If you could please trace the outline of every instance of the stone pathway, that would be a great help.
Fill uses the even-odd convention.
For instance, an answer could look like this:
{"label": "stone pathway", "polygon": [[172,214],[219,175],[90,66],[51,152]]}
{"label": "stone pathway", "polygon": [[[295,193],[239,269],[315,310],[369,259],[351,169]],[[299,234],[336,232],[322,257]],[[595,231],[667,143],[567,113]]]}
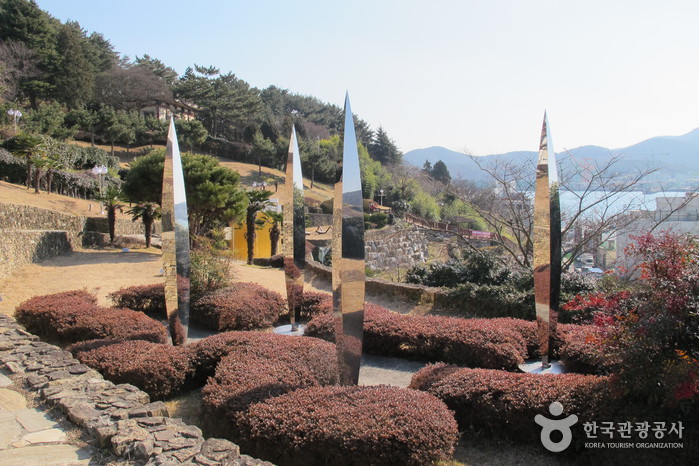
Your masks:
{"label": "stone pathway", "polygon": [[79,447],[68,443],[66,429],[44,412],[38,409],[27,407],[27,401],[24,395],[9,388],[16,383],[6,375],[9,371],[4,370],[0,375],[0,465],[72,465],[89,464],[92,457],[93,451],[88,447]]}
{"label": "stone pathway", "polygon": [[[50,344],[27,332],[10,317],[0,314],[0,386],[0,426],[0,465],[59,465],[104,464],[106,450],[129,462],[123,464],[171,465],[180,464],[262,466],[269,463],[240,454],[238,446],[228,440],[211,438],[205,440],[199,427],[188,425],[179,418],[170,418],[166,405],[161,402],[150,402],[149,396],[134,386],[127,384],[115,384],[104,379],[100,374],[73,358],[70,353]],[[88,447],[81,448],[71,444],[69,432],[75,426],[58,423],[43,411],[27,407],[26,395],[8,388],[16,384],[38,394],[45,403],[66,415],[71,422],[89,433],[94,443],[102,448],[98,451]]]}

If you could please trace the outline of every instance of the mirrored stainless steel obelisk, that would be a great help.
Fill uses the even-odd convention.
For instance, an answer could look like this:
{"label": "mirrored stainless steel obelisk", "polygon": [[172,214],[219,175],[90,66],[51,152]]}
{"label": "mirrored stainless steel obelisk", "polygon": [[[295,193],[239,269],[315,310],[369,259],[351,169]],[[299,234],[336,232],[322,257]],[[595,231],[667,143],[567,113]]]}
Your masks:
{"label": "mirrored stainless steel obelisk", "polygon": [[174,345],[185,345],[188,334],[190,295],[190,267],[188,214],[183,169],[174,123],[174,119],[171,119],[169,128],[164,166],[162,193],[162,241],[163,259],[165,274],[165,294],[169,331]]}
{"label": "mirrored stainless steel obelisk", "polygon": [[283,207],[283,218],[282,229],[283,239],[282,250],[284,257],[287,296],[290,316],[291,330],[298,330],[297,315],[302,303],[303,295],[305,259],[305,230],[303,181],[298,143],[294,126],[292,126],[286,169],[284,189],[286,198]]}
{"label": "mirrored stainless steel obelisk", "polygon": [[[545,113],[542,128],[537,166],[534,208],[533,256],[536,316],[537,320],[539,347],[543,366],[547,368],[550,364],[550,348],[551,334],[555,329],[557,317],[552,309],[553,300],[557,300],[560,293],[560,212],[557,192],[558,188],[558,179],[555,164],[553,149],[550,141],[547,117]],[[556,195],[552,196],[554,190]],[[557,222],[558,226],[553,225]]]}
{"label": "mirrored stainless steel obelisk", "polygon": [[[336,310],[336,314],[342,313],[342,334],[336,334],[341,381],[345,384],[358,384],[362,350],[365,284],[365,260],[363,204],[360,168],[354,123],[348,93],[345,100],[345,114],[342,176],[341,185],[342,198],[341,208],[337,204],[338,195],[336,193],[334,215],[341,213],[341,229],[333,231],[333,235],[341,235],[341,248],[333,252],[333,268],[339,267],[339,279],[340,311]],[[334,224],[340,223],[334,219]]]}
{"label": "mirrored stainless steel obelisk", "polygon": [[[546,128],[547,140],[547,148],[549,156],[549,174],[551,227],[551,288],[549,330],[550,342],[556,333],[560,300],[561,286],[562,262],[562,242],[561,217],[559,187],[559,179],[555,153],[547,114],[545,112],[544,119]],[[551,355],[551,348],[549,345],[549,358]]]}

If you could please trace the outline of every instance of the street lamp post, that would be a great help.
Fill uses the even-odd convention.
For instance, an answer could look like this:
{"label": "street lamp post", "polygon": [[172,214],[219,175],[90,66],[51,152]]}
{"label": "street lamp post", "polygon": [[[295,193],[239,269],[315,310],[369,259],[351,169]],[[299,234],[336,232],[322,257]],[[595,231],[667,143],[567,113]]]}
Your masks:
{"label": "street lamp post", "polygon": [[98,176],[99,182],[100,209],[100,214],[104,214],[102,198],[102,175],[107,173],[108,170],[106,166],[102,165],[97,165],[92,168],[92,173]]}
{"label": "street lamp post", "polygon": [[22,114],[20,110],[11,109],[7,111],[8,115],[12,116],[14,121],[14,131],[16,134],[17,130],[17,123],[20,117],[22,117]]}
{"label": "street lamp post", "polygon": [[380,189],[379,193],[380,199],[380,205],[383,206],[384,189]]}

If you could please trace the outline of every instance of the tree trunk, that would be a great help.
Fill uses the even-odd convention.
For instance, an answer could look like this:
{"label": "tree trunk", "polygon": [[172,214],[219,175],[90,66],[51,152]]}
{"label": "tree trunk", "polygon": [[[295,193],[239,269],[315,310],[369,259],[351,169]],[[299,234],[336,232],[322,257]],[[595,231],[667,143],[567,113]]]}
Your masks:
{"label": "tree trunk", "polygon": [[36,168],[35,169],[35,178],[34,182],[35,194],[39,194],[40,192],[40,185],[41,171],[38,167]]}
{"label": "tree trunk", "polygon": [[32,165],[31,161],[27,159],[27,173],[25,183],[27,189],[29,189],[31,186]]}
{"label": "tree trunk", "polygon": [[49,170],[47,173],[47,193],[50,194],[51,192],[52,185],[53,179],[53,170]]}
{"label": "tree trunk", "polygon": [[311,180],[310,189],[313,189],[314,187],[314,173],[315,169],[314,166],[311,166]]}
{"label": "tree trunk", "polygon": [[276,222],[270,230],[271,250],[271,256],[277,255],[278,249],[278,243],[280,235],[279,227]]}
{"label": "tree trunk", "polygon": [[146,248],[149,248],[151,245],[152,227],[153,223],[153,219],[148,219],[144,216],[143,220],[145,232],[145,236]]}
{"label": "tree trunk", "polygon": [[246,236],[247,244],[247,263],[252,266],[254,254],[254,245],[256,233],[255,224],[255,219],[256,215],[254,212],[252,215],[248,214],[246,221],[246,226],[247,232]]}
{"label": "tree trunk", "polygon": [[109,230],[110,242],[113,243],[115,239],[115,227],[116,213],[116,209],[112,208],[108,208],[108,226]]}

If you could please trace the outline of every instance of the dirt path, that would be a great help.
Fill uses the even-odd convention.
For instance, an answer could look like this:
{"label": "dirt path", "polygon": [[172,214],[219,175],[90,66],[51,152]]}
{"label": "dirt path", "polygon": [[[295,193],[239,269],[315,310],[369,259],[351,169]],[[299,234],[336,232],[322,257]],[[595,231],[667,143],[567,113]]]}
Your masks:
{"label": "dirt path", "polygon": [[124,252],[120,250],[94,250],[84,249],[37,263],[26,265],[2,281],[0,285],[0,312],[12,315],[16,306],[23,301],[34,296],[84,288],[97,294],[100,305],[112,305],[106,295],[123,287],[133,285],[155,283],[163,280],[160,271],[162,267],[159,250],[155,249]]}
{"label": "dirt path", "polygon": [[[82,249],[34,264],[26,265],[4,279],[0,285],[0,312],[12,315],[16,306],[25,300],[35,296],[77,289],[85,289],[96,294],[100,304],[107,306],[112,304],[106,295],[123,287],[162,282],[161,270],[162,266],[160,250],[152,248],[147,250],[132,250],[128,252],[108,249]],[[232,261],[236,281],[257,283],[285,296],[286,292],[283,270],[265,267],[249,266],[241,261]],[[408,313],[414,308],[414,304],[371,296],[366,299],[400,313]],[[330,283],[313,276],[308,276],[305,287],[306,291],[331,292]]]}

